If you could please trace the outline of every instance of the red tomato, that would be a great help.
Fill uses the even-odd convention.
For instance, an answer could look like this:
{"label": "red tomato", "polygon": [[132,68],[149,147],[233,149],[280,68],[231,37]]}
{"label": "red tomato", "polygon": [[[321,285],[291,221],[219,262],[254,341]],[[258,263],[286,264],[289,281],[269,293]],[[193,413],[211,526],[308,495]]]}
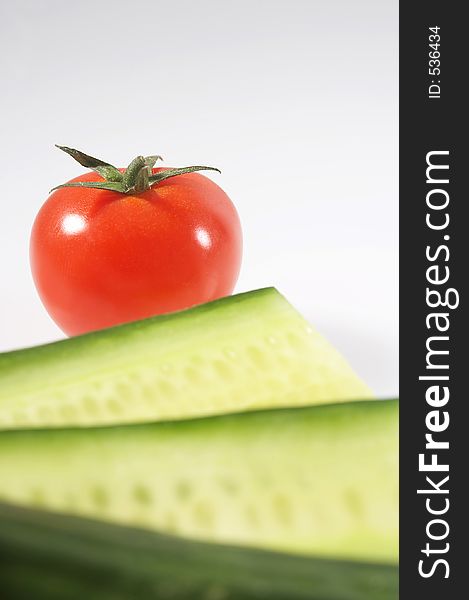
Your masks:
{"label": "red tomato", "polygon": [[[32,229],[30,245],[30,257],[33,276],[40,296],[51,317],[68,335],[75,335],[154,315],[183,309],[228,295],[232,292],[239,273],[242,251],[242,237],[239,219],[233,204],[221,188],[208,178],[198,173],[189,173],[170,178],[139,194],[124,194],[106,190],[86,188],[62,188],[53,192],[39,211]],[[97,181],[101,179],[97,173],[89,172],[71,181]]]}

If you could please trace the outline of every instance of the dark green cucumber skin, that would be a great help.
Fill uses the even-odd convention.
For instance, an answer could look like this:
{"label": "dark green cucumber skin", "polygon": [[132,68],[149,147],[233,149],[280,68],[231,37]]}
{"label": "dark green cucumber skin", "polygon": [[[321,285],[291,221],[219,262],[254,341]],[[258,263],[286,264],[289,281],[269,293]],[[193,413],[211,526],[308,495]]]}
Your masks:
{"label": "dark green cucumber skin", "polygon": [[398,568],[394,566],[308,558],[264,551],[196,542],[137,529],[107,524],[102,522],[0,504],[0,594],[3,600],[265,600],[393,600],[398,598]]}

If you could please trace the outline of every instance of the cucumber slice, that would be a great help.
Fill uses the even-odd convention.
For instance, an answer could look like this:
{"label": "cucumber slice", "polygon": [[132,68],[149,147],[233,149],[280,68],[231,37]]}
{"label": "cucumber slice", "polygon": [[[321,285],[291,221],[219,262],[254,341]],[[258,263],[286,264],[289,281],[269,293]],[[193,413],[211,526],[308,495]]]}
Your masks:
{"label": "cucumber slice", "polygon": [[0,354],[0,428],[28,428],[48,426],[79,426],[164,420],[268,407],[308,404],[369,397],[371,392],[339,355],[298,313],[276,290],[269,288],[226,298],[181,312],[149,319],[39,347]]}
{"label": "cucumber slice", "polygon": [[397,557],[397,408],[397,401],[375,401],[280,409],[170,422],[119,427],[5,431],[0,434],[0,500],[26,506],[33,506],[174,533],[184,537],[303,554],[371,561],[395,561]]}
{"label": "cucumber slice", "polygon": [[0,505],[0,579],[3,600],[194,600],[395,600],[398,595],[398,574],[396,566],[314,559],[249,549],[198,543],[141,530],[115,526],[100,522]]}

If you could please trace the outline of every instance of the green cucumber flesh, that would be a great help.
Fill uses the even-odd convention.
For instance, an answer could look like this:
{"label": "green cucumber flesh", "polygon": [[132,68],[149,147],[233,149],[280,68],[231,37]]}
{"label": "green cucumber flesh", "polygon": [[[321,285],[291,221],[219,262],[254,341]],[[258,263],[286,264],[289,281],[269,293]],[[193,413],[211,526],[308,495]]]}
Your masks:
{"label": "green cucumber flesh", "polygon": [[10,430],[0,433],[0,500],[20,505],[85,516],[172,533],[183,537],[309,555],[378,562],[397,561],[398,500],[397,401],[372,401],[260,411],[179,421],[96,428]]}
{"label": "green cucumber flesh", "polygon": [[3,600],[174,600],[395,600],[398,594],[398,579],[397,566],[309,558],[256,550],[195,542],[136,529],[112,525],[101,522],[4,505],[0,505],[0,570],[1,592]]}
{"label": "green cucumber flesh", "polygon": [[0,429],[18,428],[79,426],[164,420],[288,405],[301,405],[370,397],[370,391],[332,346],[319,335],[275,289],[268,288],[226,298],[174,314],[156,317],[38,347],[0,354]]}

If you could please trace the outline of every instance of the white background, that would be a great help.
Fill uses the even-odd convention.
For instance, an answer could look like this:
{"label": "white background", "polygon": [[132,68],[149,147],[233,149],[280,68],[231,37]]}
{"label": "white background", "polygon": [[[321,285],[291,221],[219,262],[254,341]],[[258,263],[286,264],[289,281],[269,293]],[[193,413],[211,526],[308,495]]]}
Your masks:
{"label": "white background", "polygon": [[397,64],[398,58],[397,1],[243,1],[100,1],[18,0],[0,5],[1,156],[0,351],[64,337],[45,312],[37,296],[29,273],[28,242],[31,224],[49,189],[83,171],[52,144],[66,144],[123,166],[137,154],[162,153],[168,166],[209,163],[223,170],[213,179],[227,191],[240,212],[245,238],[244,261],[237,291],[275,284],[344,354],[381,397],[397,394]]}

